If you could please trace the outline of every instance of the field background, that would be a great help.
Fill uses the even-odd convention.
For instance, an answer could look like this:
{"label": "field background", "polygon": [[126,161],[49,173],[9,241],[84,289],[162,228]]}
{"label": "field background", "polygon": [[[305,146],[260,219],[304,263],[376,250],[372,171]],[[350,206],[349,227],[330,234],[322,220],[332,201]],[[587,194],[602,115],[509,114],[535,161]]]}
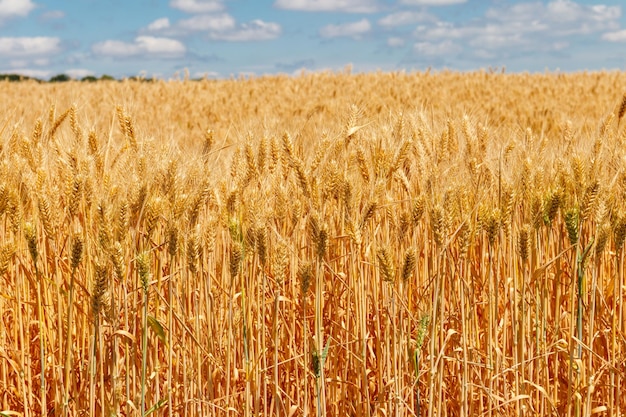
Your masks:
{"label": "field background", "polygon": [[0,82],[0,409],[26,416],[49,415],[326,415],[333,416],[622,415],[625,411],[626,336],[624,260],[626,229],[626,130],[624,124],[626,73],[613,72],[565,74],[439,73],[375,73],[326,73],[214,81],[60,83]]}

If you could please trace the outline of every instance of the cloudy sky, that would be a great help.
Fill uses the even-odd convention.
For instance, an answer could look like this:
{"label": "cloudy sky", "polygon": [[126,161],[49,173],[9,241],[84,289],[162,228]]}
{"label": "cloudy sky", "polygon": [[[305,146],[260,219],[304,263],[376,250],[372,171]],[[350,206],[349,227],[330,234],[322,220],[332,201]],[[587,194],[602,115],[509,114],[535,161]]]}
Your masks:
{"label": "cloudy sky", "polygon": [[466,70],[504,66],[508,72],[554,70],[569,71],[626,68],[626,21],[621,0],[204,0],[0,0],[0,72],[25,74],[45,78],[62,72],[74,76],[109,74],[118,77],[142,74],[168,78],[187,69],[191,76],[227,77],[240,74],[297,73],[301,70],[340,70],[350,63],[354,71],[443,69]]}

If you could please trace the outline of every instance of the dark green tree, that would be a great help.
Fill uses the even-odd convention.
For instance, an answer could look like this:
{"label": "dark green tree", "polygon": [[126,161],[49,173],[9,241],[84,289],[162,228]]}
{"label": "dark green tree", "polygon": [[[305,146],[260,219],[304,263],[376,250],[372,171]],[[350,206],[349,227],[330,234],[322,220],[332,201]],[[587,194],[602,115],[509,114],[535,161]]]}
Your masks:
{"label": "dark green tree", "polygon": [[49,82],[66,82],[71,80],[71,79],[68,75],[64,74],[58,74],[50,78]]}

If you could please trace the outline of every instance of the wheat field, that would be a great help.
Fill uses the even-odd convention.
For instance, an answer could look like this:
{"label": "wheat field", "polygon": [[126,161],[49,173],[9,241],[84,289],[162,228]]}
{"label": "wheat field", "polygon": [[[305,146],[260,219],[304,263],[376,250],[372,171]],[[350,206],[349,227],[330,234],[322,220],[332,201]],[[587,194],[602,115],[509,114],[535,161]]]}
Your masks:
{"label": "wheat field", "polygon": [[626,234],[626,72],[509,74],[493,71],[352,74],[347,71],[223,80],[36,84],[0,82],[0,411],[1,416],[183,415],[206,416],[620,416],[626,414],[626,339],[624,249]]}

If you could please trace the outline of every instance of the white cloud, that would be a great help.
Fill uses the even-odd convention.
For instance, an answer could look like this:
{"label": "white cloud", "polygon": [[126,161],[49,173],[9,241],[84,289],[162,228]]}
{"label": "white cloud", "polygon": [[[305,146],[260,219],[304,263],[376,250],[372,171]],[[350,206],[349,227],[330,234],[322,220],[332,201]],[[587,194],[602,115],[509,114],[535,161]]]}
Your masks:
{"label": "white cloud", "polygon": [[400,3],[407,5],[430,6],[444,6],[460,4],[464,3],[468,0],[401,0]]}
{"label": "white cloud", "polygon": [[238,24],[234,18],[227,13],[219,13],[215,14],[200,14],[189,18],[180,20],[172,24],[165,18],[159,19],[153,22],[141,32],[173,37],[184,36],[192,33],[205,32],[210,39],[216,40],[236,42],[251,41],[262,41],[274,39],[280,36],[282,29],[278,23],[270,22],[266,22],[262,20],[256,19],[246,23]]}
{"label": "white cloud", "polygon": [[33,66],[44,67],[50,65],[50,59],[46,57],[30,59],[29,58],[23,59],[13,59],[9,60],[9,65],[13,68],[28,68]]}
{"label": "white cloud", "polygon": [[34,65],[41,66],[46,66],[50,65],[50,59],[47,57],[43,57],[41,58],[37,58],[32,60],[32,62]]}
{"label": "white cloud", "polygon": [[405,45],[405,39],[398,37],[389,37],[387,40],[387,44],[389,47],[396,48],[401,47]]}
{"label": "white cloud", "polygon": [[220,73],[219,72],[211,71],[203,71],[205,72],[198,71],[193,74],[192,77],[198,79],[202,79],[206,78],[207,79],[216,79],[220,77]]}
{"label": "white cloud", "polygon": [[148,54],[167,55],[172,55],[176,56],[184,54],[186,50],[185,46],[180,41],[172,39],[147,36],[140,36],[135,39],[135,44],[143,51],[147,52]]}
{"label": "white cloud", "polygon": [[591,20],[601,23],[604,21],[612,19],[619,18],[621,14],[621,10],[618,6],[594,5],[588,6],[577,4],[576,2],[569,0],[557,0],[549,2],[546,6],[547,14],[553,18],[554,20],[559,19],[567,21]]}
{"label": "white cloud", "polygon": [[60,39],[55,37],[0,37],[0,56],[9,57],[16,57],[20,58],[27,57],[34,57],[50,55],[60,51]]}
{"label": "white cloud", "polygon": [[31,77],[42,79],[48,79],[52,74],[52,72],[48,70],[42,70],[27,68],[14,68],[7,70],[0,70],[0,73],[9,73],[18,74],[26,76]]}
{"label": "white cloud", "polygon": [[227,13],[220,13],[216,14],[204,14],[196,15],[186,19],[182,19],[172,24],[168,18],[164,18],[158,19],[149,24],[146,28],[139,31],[143,33],[157,34],[161,36],[174,37],[186,36],[195,32],[222,32],[236,29],[237,25],[235,19]]}
{"label": "white cloud", "polygon": [[401,26],[405,25],[409,25],[422,22],[429,22],[436,21],[436,17],[428,13],[423,12],[405,11],[393,13],[382,18],[378,22],[379,25],[388,28]]}
{"label": "white cloud", "polygon": [[170,23],[169,18],[165,17],[164,18],[160,18],[152,22],[147,26],[147,30],[150,31],[157,31],[169,28],[171,26]]}
{"label": "white cloud", "polygon": [[181,30],[194,31],[200,31],[221,32],[234,29],[236,26],[236,22],[234,18],[228,14],[223,13],[221,14],[216,14],[200,15],[179,21],[177,24],[177,28]]}
{"label": "white cloud", "polygon": [[492,32],[486,31],[485,33],[479,34],[468,42],[475,47],[480,47],[488,49],[502,49],[517,46],[529,45],[530,41],[521,33],[503,33],[497,29]]}
{"label": "white cloud", "polygon": [[129,43],[121,41],[113,40],[108,40],[95,44],[92,48],[93,52],[99,55],[121,57],[128,57],[141,54],[140,47],[135,43]]}
{"label": "white cloud", "polygon": [[483,26],[479,25],[457,26],[444,22],[440,22],[434,27],[419,26],[415,31],[414,34],[417,39],[427,42],[442,42],[446,40],[451,40],[465,43],[472,48],[491,49],[509,49],[512,47],[523,47],[534,48],[538,45],[536,37],[547,29],[541,24],[531,24],[521,27],[512,21],[509,25],[487,24]]}
{"label": "white cloud", "polygon": [[170,0],[169,5],[173,8],[189,13],[193,14],[198,13],[209,13],[223,10],[224,7],[221,0]]}
{"label": "white cloud", "polygon": [[86,69],[77,68],[75,69],[68,69],[64,71],[64,73],[74,79],[80,79],[87,76],[91,76],[94,75],[94,72],[90,70]]}
{"label": "white cloud", "polygon": [[523,31],[526,26],[539,27],[549,35],[566,36],[580,34],[586,34],[618,28],[622,9],[618,6],[595,5],[589,6],[569,0],[554,0],[544,4],[540,2],[530,3],[520,3],[505,7],[489,9],[486,14],[486,18],[507,26],[514,25]]}
{"label": "white cloud", "polygon": [[371,24],[366,18],[358,21],[335,25],[330,24],[320,29],[319,33],[321,37],[325,38],[348,37],[358,39],[371,30]]}
{"label": "white cloud", "polygon": [[313,12],[337,12],[360,13],[371,13],[375,12],[379,9],[376,0],[276,0],[274,4],[275,7],[283,9]]}
{"label": "white cloud", "polygon": [[25,17],[35,8],[35,4],[30,0],[0,0],[0,21],[6,18],[17,17]]}
{"label": "white cloud", "polygon": [[621,30],[617,31],[604,33],[602,36],[602,39],[607,41],[614,42],[626,42],[626,28],[625,30]]}
{"label": "white cloud", "polygon": [[120,58],[130,57],[145,56],[167,58],[179,57],[185,54],[186,48],[182,42],[170,38],[147,36],[137,36],[132,43],[115,40],[108,40],[96,44],[92,46],[93,52],[98,55]]}
{"label": "white cloud", "polygon": [[413,49],[418,55],[429,56],[444,56],[448,55],[455,54],[461,51],[461,47],[450,40],[445,41],[436,43],[426,42],[419,42],[414,44]]}
{"label": "white cloud", "polygon": [[563,50],[572,36],[578,36],[601,32],[609,32],[618,28],[622,9],[617,6],[588,6],[569,0],[554,0],[547,3],[535,2],[520,3],[488,9],[484,18],[454,24],[444,21],[426,22],[415,29],[412,36],[425,45],[418,46],[416,52],[421,48],[428,53],[430,45],[446,46],[445,41],[452,41],[465,45],[464,49],[473,55],[478,56],[473,51],[479,51],[483,55],[489,55],[485,52],[490,50],[508,54],[519,52],[535,52]]}
{"label": "white cloud", "polygon": [[9,65],[13,68],[17,68],[24,67],[28,66],[30,61],[26,60],[21,60],[17,59],[19,60],[11,60],[9,61]]}
{"label": "white cloud", "polygon": [[279,24],[271,22],[266,22],[257,19],[247,23],[242,24],[234,30],[220,31],[211,32],[210,36],[212,39],[219,40],[239,42],[250,41],[262,41],[275,39],[280,36],[282,30]]}

